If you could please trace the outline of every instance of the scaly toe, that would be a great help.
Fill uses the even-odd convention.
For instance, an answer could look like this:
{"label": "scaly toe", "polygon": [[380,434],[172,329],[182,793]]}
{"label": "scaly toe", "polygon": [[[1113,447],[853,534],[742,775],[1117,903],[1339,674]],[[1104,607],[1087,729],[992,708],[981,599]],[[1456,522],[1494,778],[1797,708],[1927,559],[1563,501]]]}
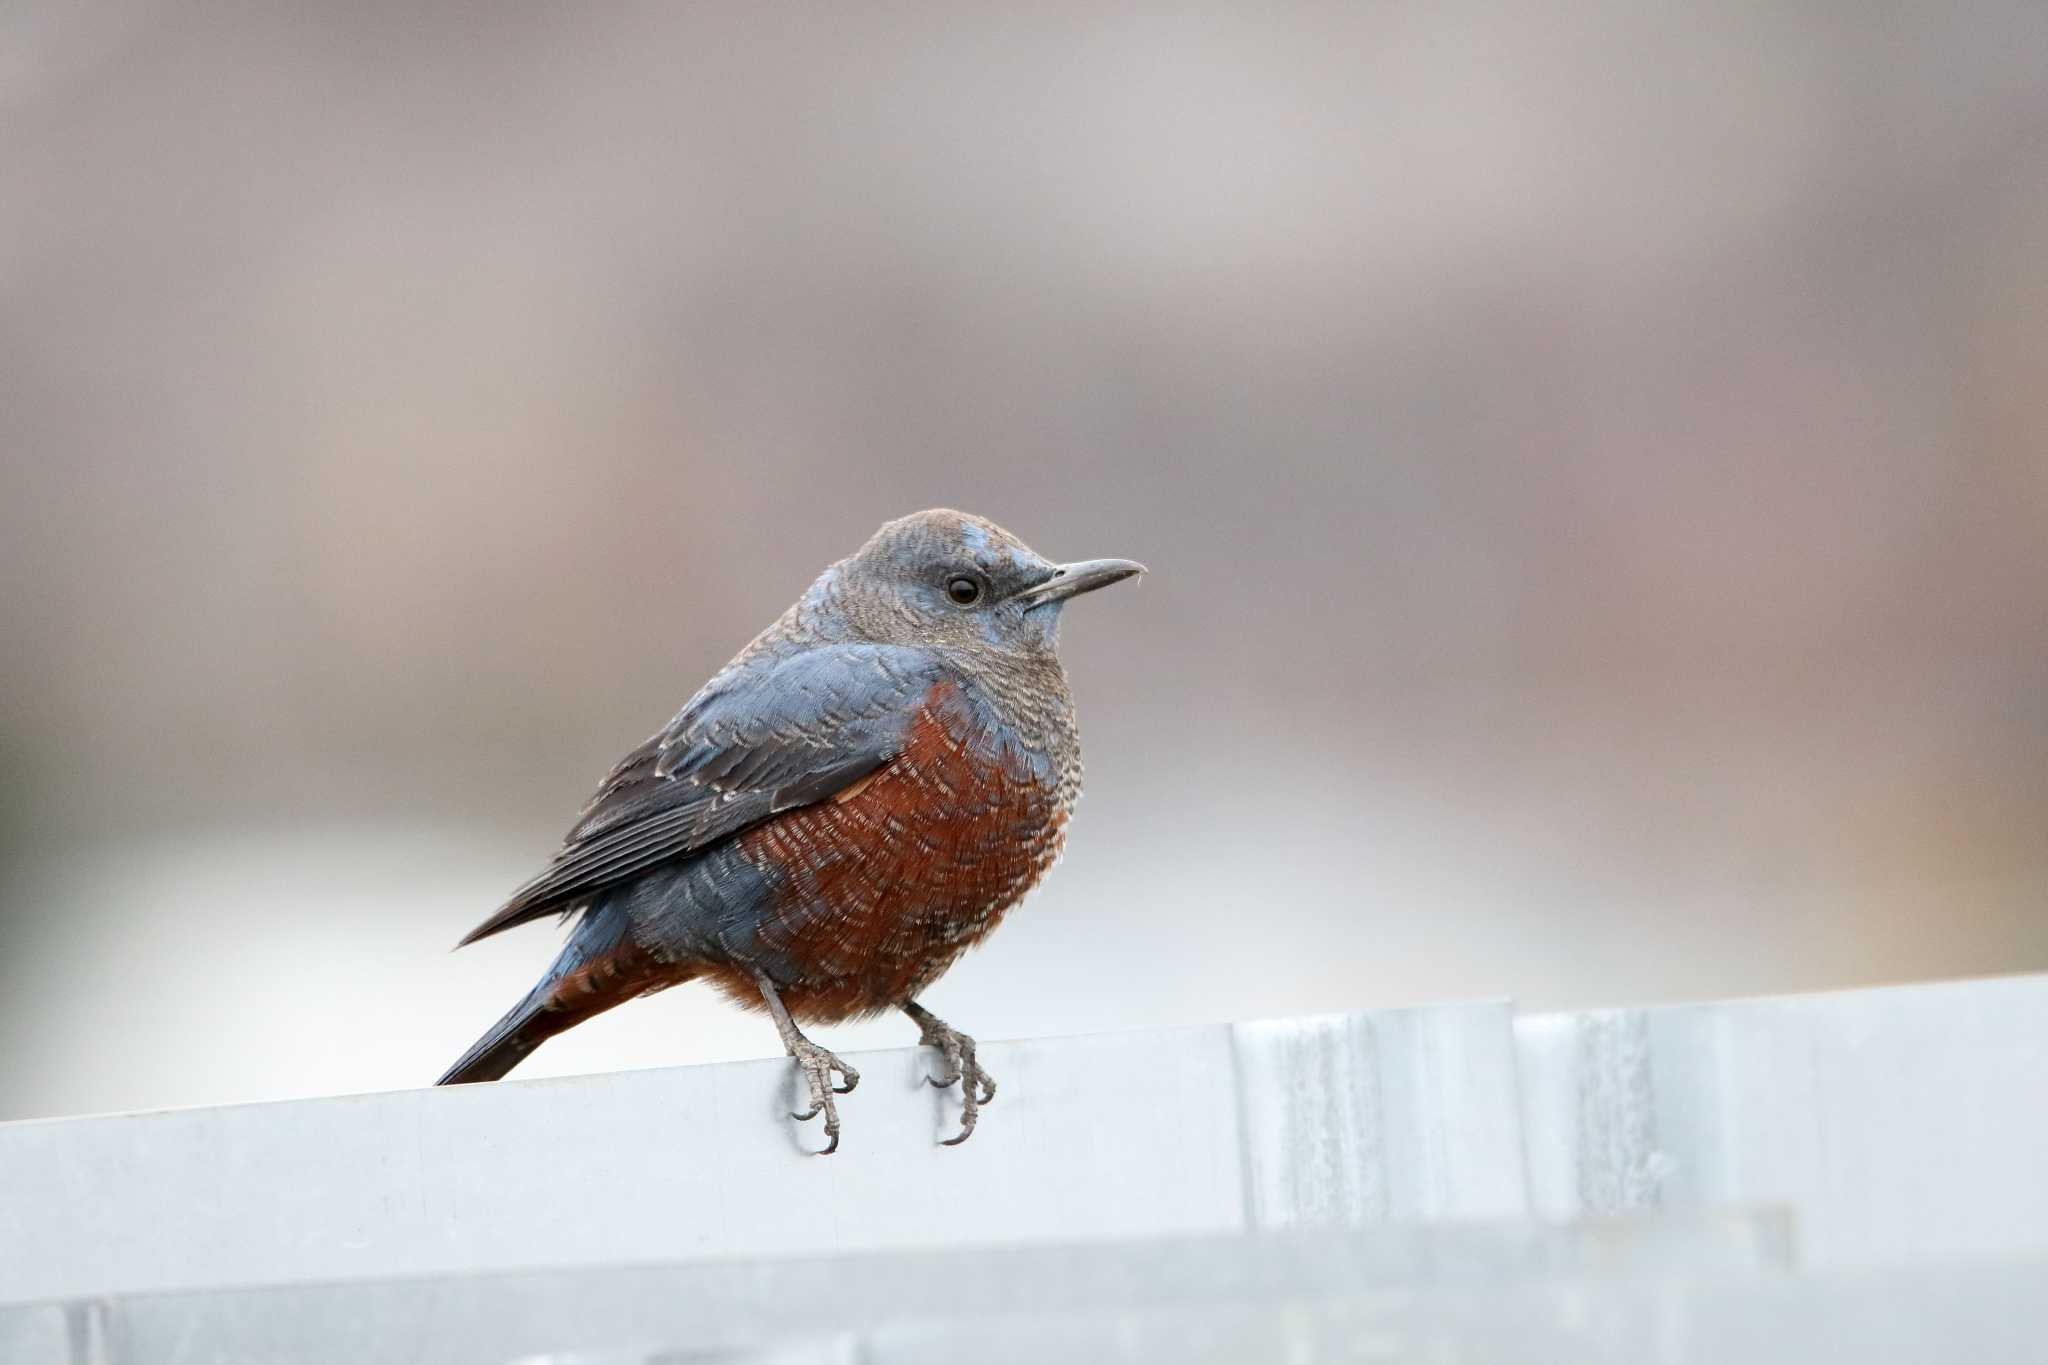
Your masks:
{"label": "scaly toe", "polygon": [[[811,1108],[803,1113],[792,1112],[791,1117],[800,1123],[823,1115],[827,1146],[814,1154],[827,1155],[836,1151],[839,1145],[840,1123],[832,1095],[849,1093],[858,1082],[858,1073],[828,1051],[806,1041],[800,1041],[790,1050],[809,1093]],[[846,1076],[846,1084],[842,1087],[831,1084],[835,1071]]]}
{"label": "scaly toe", "polygon": [[921,1010],[912,1011],[921,1024],[921,1043],[940,1052],[945,1066],[939,1075],[925,1075],[924,1082],[934,1088],[945,1089],[957,1084],[962,1088],[962,1129],[954,1138],[942,1140],[941,1145],[958,1146],[971,1136],[978,1120],[978,1108],[992,1101],[996,1090],[995,1081],[978,1064],[974,1039]]}

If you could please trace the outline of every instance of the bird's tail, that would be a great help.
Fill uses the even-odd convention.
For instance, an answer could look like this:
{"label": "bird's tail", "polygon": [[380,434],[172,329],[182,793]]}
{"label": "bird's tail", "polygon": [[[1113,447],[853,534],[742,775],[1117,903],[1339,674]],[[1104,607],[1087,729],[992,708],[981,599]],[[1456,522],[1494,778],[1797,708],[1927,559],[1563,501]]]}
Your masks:
{"label": "bird's tail", "polygon": [[434,1084],[445,1085],[497,1080],[503,1077],[558,1029],[545,1028],[547,1011],[543,990],[537,987],[478,1039]]}
{"label": "bird's tail", "polygon": [[501,1079],[550,1037],[632,998],[686,979],[674,967],[657,962],[627,934],[624,913],[616,908],[602,906],[586,911],[554,965],[533,989],[482,1036],[437,1080],[439,1086]]}

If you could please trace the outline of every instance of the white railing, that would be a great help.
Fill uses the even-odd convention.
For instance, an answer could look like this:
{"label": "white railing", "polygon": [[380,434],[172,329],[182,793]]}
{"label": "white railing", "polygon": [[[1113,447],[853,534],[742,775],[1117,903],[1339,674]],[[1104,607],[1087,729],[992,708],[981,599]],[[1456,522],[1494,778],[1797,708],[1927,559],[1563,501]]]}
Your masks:
{"label": "white railing", "polygon": [[[791,1071],[781,1060],[240,1107],[0,1125],[0,1306],[0,1361],[80,1365],[259,1359],[479,1361],[719,1359],[1232,1359],[1239,1342],[1307,1350],[1363,1332],[1457,1359],[1500,1359],[1459,1322],[1521,1322],[1518,1340],[1607,1360],[1690,1361],[1777,1322],[1782,1343],[1813,1345],[1836,1311],[1911,1333],[2018,1296],[2048,1255],[2048,976],[1769,999],[1524,1017],[1496,1003],[988,1045],[983,1058],[1003,1089],[969,1144],[945,1149],[957,1100],[920,1085],[929,1060],[913,1050],[864,1055],[838,1155],[808,1156],[815,1135],[789,1122]],[[1994,1360],[2039,1336],[1985,1317],[1971,1359]],[[1599,1354],[1605,1332],[1650,1354]],[[1918,1284],[1946,1285],[1917,1319]],[[1000,1319],[1002,1346],[967,1347]],[[1030,1324],[1056,1306],[1062,1327]]]}

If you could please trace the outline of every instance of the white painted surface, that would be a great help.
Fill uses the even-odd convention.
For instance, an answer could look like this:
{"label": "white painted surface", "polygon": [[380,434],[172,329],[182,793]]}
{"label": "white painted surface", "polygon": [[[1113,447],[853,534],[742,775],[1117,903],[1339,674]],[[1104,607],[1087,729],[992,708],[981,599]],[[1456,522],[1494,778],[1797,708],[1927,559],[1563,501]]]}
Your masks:
{"label": "white painted surface", "polygon": [[34,1305],[24,1307],[0,1308],[0,1360],[13,1365],[71,1365],[74,1353],[67,1324],[67,1311],[75,1316],[78,1310],[61,1305]]}
{"label": "white painted surface", "polygon": [[[100,1353],[89,1365],[348,1365],[406,1359],[445,1365],[498,1365],[518,1359],[559,1365],[658,1360],[813,1360],[804,1352],[874,1344],[895,1324],[918,1320],[951,1331],[1018,1314],[1092,1319],[1148,1310],[1184,1315],[1220,1305],[1320,1304],[1371,1292],[1391,1296],[1433,1287],[1485,1287],[1757,1272],[1785,1266],[1788,1240],[1782,1219],[1768,1215],[1706,1214],[1562,1228],[1526,1224],[1381,1225],[1368,1229],[993,1249],[871,1253],[862,1256],[638,1266],[144,1296],[91,1305]],[[66,1356],[7,1356],[8,1365],[74,1365]],[[0,1310],[0,1332],[11,1313],[53,1313],[43,1308]],[[988,1343],[958,1358],[981,1360]]]}
{"label": "white painted surface", "polygon": [[1815,1266],[1873,1265],[1941,1257],[2048,1254],[2048,975],[1655,1008],[1525,1017],[1516,1021],[1534,1211],[1549,1218],[1701,1204],[1783,1204],[1796,1211],[1803,1259]]}
{"label": "white painted surface", "polygon": [[[71,1365],[403,1357],[478,1364],[713,1360],[1139,1359],[1175,1351],[1197,1361],[1366,1341],[1383,1355],[1465,1360],[1904,1360],[1940,1341],[1974,1361],[2039,1360],[2033,1310],[2048,1278],[2048,976],[1519,1019],[1498,1003],[995,1045],[983,1052],[1003,1089],[969,1145],[945,1150],[958,1102],[920,1084],[930,1059],[914,1050],[864,1055],[840,1154],[814,1159],[815,1129],[789,1123],[794,1078],[783,1060],[256,1106],[0,1126],[0,1305],[0,1360]],[[1551,1231],[1516,1221],[1626,1213],[1637,1221]],[[1029,1325],[1047,1304],[1065,1305],[1057,1329]]]}
{"label": "white painted surface", "polygon": [[[1533,1281],[1498,1287],[1423,1285],[1402,1291],[1324,1302],[1214,1303],[1191,1308],[1140,1307],[1113,1312],[1052,1316],[1018,1313],[991,1320],[896,1323],[856,1342],[861,1365],[1043,1365],[1115,1365],[1167,1361],[1180,1365],[1244,1365],[1248,1362],[1427,1362],[1432,1365],[1947,1365],[2039,1365],[2044,1358],[2038,1308],[2048,1262],[1897,1270],[1865,1276],[1704,1275],[1658,1284],[1604,1280]],[[789,1365],[828,1365],[832,1356],[784,1356]],[[678,1363],[689,1356],[640,1358]]]}
{"label": "white painted surface", "polygon": [[[956,1130],[958,1097],[922,1085],[933,1060],[916,1049],[860,1055],[861,1087],[840,1102],[846,1137],[834,1157],[812,1157],[818,1126],[793,1124],[794,1075],[784,1060],[0,1127],[0,1302],[197,1288],[719,1257],[749,1258],[939,1246],[1158,1237],[1324,1222],[1358,1214],[1355,1180],[1332,1164],[1370,1157],[1369,1185],[1394,1192],[1385,1210],[1411,1217],[1517,1217],[1526,1209],[1512,1088],[1450,1084],[1444,1060],[1460,1075],[1512,1077],[1510,1014],[1502,1004],[1366,1015],[1352,1031],[1378,1039],[1370,1056],[1325,1045],[1348,1027],[1321,1020],[1238,1029],[1225,1026],[986,1045],[982,1057],[1002,1088],[971,1141],[955,1149],[936,1145]],[[1361,1146],[1349,1109],[1296,1105],[1283,1131],[1265,1113],[1277,1096],[1315,1097],[1330,1069],[1376,1068],[1376,1139]],[[1255,1205],[1244,1143],[1252,1134],[1262,1187],[1288,1192]]]}

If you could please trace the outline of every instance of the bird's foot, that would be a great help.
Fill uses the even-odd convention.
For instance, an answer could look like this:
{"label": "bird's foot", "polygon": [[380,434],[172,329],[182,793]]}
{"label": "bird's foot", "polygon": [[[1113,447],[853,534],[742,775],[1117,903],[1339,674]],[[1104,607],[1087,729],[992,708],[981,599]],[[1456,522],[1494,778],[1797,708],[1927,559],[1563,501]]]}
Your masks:
{"label": "bird's foot", "polygon": [[[840,1123],[833,1095],[850,1093],[859,1082],[858,1072],[831,1052],[798,1035],[788,1045],[790,1055],[796,1063],[807,1087],[811,1108],[803,1113],[792,1112],[791,1117],[801,1123],[823,1115],[823,1130],[829,1143],[816,1154],[832,1154],[839,1145]],[[833,1085],[834,1072],[846,1080],[843,1086]]]}
{"label": "bird's foot", "polygon": [[943,1089],[960,1083],[963,1095],[962,1129],[955,1137],[943,1141],[942,1145],[959,1145],[970,1137],[975,1128],[980,1107],[993,1101],[996,1090],[995,1080],[977,1063],[975,1040],[927,1012],[921,1012],[917,1019],[920,1025],[922,1044],[936,1048],[943,1054],[944,1068],[940,1075],[925,1077],[927,1084]]}

